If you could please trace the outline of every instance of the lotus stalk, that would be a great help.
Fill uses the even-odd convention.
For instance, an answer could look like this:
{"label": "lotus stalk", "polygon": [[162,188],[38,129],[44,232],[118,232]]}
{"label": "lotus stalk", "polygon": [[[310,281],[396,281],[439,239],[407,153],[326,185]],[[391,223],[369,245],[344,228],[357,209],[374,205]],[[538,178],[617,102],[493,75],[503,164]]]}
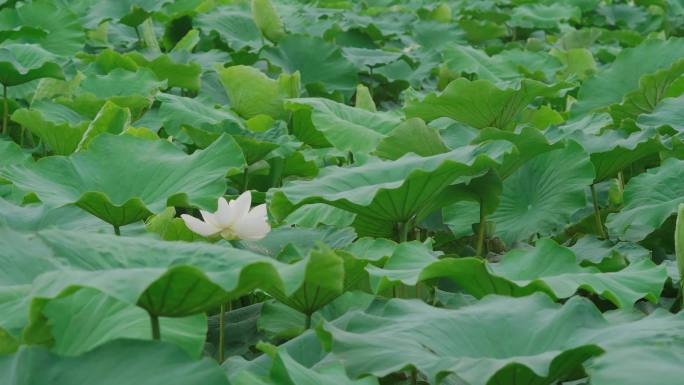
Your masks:
{"label": "lotus stalk", "polygon": [[250,210],[251,204],[251,192],[247,191],[234,200],[227,201],[222,197],[218,199],[218,208],[216,212],[212,213],[202,210],[200,212],[203,220],[194,217],[186,214],[180,215],[187,227],[192,231],[202,236],[210,238],[220,237],[226,240],[258,240],[263,238],[270,232],[271,228],[268,222],[266,206],[265,204],[258,205]]}
{"label": "lotus stalk", "polygon": [[[675,237],[674,241],[676,258],[678,268],[680,276],[684,276],[684,204],[680,204],[678,208],[678,212],[676,220],[675,231]],[[680,290],[684,290],[684,282],[680,281]],[[684,305],[684,298],[682,298],[682,302]],[[680,293],[680,298],[684,294]]]}
{"label": "lotus stalk", "polygon": [[2,133],[6,135],[8,134],[8,92],[8,88],[6,84],[3,84],[3,107],[2,128]]}

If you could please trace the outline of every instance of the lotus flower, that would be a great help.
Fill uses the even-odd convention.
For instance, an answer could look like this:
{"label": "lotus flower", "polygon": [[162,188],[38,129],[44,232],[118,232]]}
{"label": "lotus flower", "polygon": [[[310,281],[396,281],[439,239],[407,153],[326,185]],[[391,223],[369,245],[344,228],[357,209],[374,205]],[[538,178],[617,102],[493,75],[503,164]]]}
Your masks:
{"label": "lotus flower", "polygon": [[267,220],[266,204],[259,205],[250,210],[251,202],[251,193],[247,191],[240,195],[237,199],[228,202],[222,197],[218,199],[218,208],[215,213],[211,213],[201,210],[200,211],[203,221],[186,214],[180,215],[187,227],[192,231],[204,237],[214,237],[218,235],[227,240],[258,240],[264,238],[271,228]]}

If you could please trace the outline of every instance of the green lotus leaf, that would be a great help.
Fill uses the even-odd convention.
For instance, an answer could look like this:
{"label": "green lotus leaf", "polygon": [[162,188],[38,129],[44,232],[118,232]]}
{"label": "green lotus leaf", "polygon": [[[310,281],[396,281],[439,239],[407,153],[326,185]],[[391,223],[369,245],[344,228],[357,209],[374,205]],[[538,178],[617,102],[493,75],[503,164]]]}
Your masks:
{"label": "green lotus leaf", "polygon": [[143,23],[153,13],[160,11],[165,4],[171,2],[171,0],[105,0],[95,2],[86,10],[82,11],[85,24],[90,28],[95,28],[103,22],[109,20],[117,21],[127,26],[136,27]]}
{"label": "green lotus leaf", "polygon": [[357,236],[353,229],[348,227],[340,228],[327,227],[317,228],[302,228],[281,226],[271,231],[265,238],[255,241],[242,241],[234,242],[236,246],[242,248],[264,255],[270,256],[279,260],[297,260],[301,259],[317,247],[319,243],[323,243],[328,246],[335,249],[347,246]]}
{"label": "green lotus leaf", "polygon": [[241,50],[247,47],[256,50],[261,49],[264,41],[261,33],[249,11],[240,9],[234,6],[222,6],[214,9],[210,12],[200,14],[194,21],[194,26],[202,31],[206,34],[213,31],[234,50]]}
{"label": "green lotus leaf", "polygon": [[550,140],[569,139],[578,143],[589,153],[596,172],[595,182],[599,182],[615,176],[619,172],[642,159],[656,154],[664,148],[655,129],[649,129],[630,133],[620,130],[589,131],[590,127],[579,122],[571,122],[566,125],[558,126],[547,130],[545,134]]}
{"label": "green lotus leaf", "polygon": [[340,49],[320,38],[294,34],[290,34],[281,40],[277,47],[266,47],[261,55],[272,64],[281,68],[284,72],[293,73],[298,71],[301,75],[301,81],[312,96],[331,93],[338,91],[348,96],[352,94],[358,82],[355,66],[342,56]]}
{"label": "green lotus leaf", "polygon": [[477,128],[494,127],[503,129],[508,128],[514,123],[517,114],[537,97],[550,97],[566,86],[562,83],[550,86],[537,81],[524,79],[517,88],[509,88],[501,89],[489,81],[485,80],[470,81],[462,78],[453,81],[439,94],[429,94],[423,100],[409,99],[404,109],[407,117],[419,117],[428,122],[444,116]]}
{"label": "green lotus leaf", "polygon": [[123,108],[107,100],[94,119],[89,123],[88,127],[79,143],[77,150],[81,150],[86,149],[94,138],[102,133],[119,134],[127,130],[131,122],[131,116],[129,108]]}
{"label": "green lotus leaf", "polygon": [[[105,295],[93,289],[83,289],[70,296],[56,299],[47,304],[43,310],[43,314],[48,321],[54,341],[50,351],[63,356],[77,356],[112,340],[124,338],[133,339],[152,339],[149,315],[142,309]],[[180,318],[160,318],[160,326],[164,331],[162,340],[174,343],[182,348],[193,357],[200,357],[206,336],[207,320],[204,314]]]}
{"label": "green lotus leaf", "polygon": [[85,34],[77,16],[70,11],[67,6],[58,2],[42,0],[19,4],[19,6],[6,8],[0,11],[0,41],[6,39],[26,43],[36,44],[44,49],[57,55],[64,56],[72,55],[84,49]]}
{"label": "green lotus leaf", "polygon": [[466,19],[464,18],[458,21],[458,25],[463,29],[469,42],[478,43],[502,37],[508,35],[508,30],[504,24],[491,22],[492,21],[482,20]]}
{"label": "green lotus leaf", "polygon": [[44,229],[57,227],[69,230],[84,229],[95,232],[111,232],[111,226],[103,221],[74,206],[65,206],[56,208],[47,206],[43,204],[32,204],[24,206],[19,206],[0,198],[0,224],[3,224],[13,229],[23,231],[36,231]]}
{"label": "green lotus leaf", "polygon": [[441,193],[451,184],[466,182],[485,173],[489,168],[498,164],[503,156],[513,150],[509,143],[499,141],[487,143],[477,146],[466,146],[446,153],[428,157],[421,157],[409,154],[395,161],[372,160],[361,166],[349,168],[331,167],[326,169],[314,180],[293,182],[282,188],[269,191],[271,213],[277,218],[283,218],[300,206],[313,203],[325,203],[357,214],[354,226],[360,235],[379,234],[386,236],[392,233],[392,225],[415,219],[420,220],[432,211]]}
{"label": "green lotus leaf", "polygon": [[655,107],[651,113],[647,113],[640,115],[637,119],[637,125],[643,129],[651,128],[656,129],[669,128],[678,133],[684,132],[684,114],[682,111],[681,106],[684,99],[684,95],[678,97],[665,99]]}
{"label": "green lotus leaf", "polygon": [[153,213],[161,212],[168,205],[195,206],[207,209],[215,208],[216,200],[225,190],[225,175],[231,170],[242,167],[244,163],[242,154],[236,143],[229,137],[224,137],[205,150],[188,155],[166,141],[140,139],[128,135],[118,136],[102,134],[90,143],[88,150],[68,157],[52,157],[44,158],[30,166],[15,165],[2,170],[1,175],[23,190],[34,193],[46,204],[56,206],[75,205],[115,226],[121,226],[141,220]]}
{"label": "green lotus leaf", "polygon": [[676,97],[680,95],[684,92],[684,81],[681,77],[684,73],[684,60],[677,60],[671,67],[662,69],[650,74],[645,75],[640,78],[638,90],[631,92],[625,96],[621,104],[615,104],[610,107],[611,114],[616,121],[622,120],[627,118],[636,119],[639,115],[652,113],[658,106],[661,100],[671,97]]}
{"label": "green lotus leaf", "polygon": [[652,302],[656,302],[667,279],[667,274],[664,266],[657,266],[649,260],[638,261],[622,270],[604,273],[595,267],[581,267],[575,255],[570,249],[560,246],[551,240],[544,239],[537,242],[536,247],[529,250],[516,249],[504,255],[500,263],[487,263],[474,258],[455,259],[451,258],[438,259],[437,255],[419,243],[405,243],[396,248],[382,268],[370,265],[366,268],[371,278],[371,286],[375,292],[381,292],[401,282],[406,285],[414,286],[421,282],[439,278],[449,278],[468,293],[478,298],[491,294],[509,295],[517,297],[539,291],[546,293],[555,299],[567,299],[581,289],[597,294],[609,300],[616,306],[622,308],[629,308],[638,300],[645,298]]}
{"label": "green lotus leaf", "polygon": [[371,67],[382,66],[393,62],[401,58],[402,54],[398,52],[393,52],[376,49],[372,49],[353,47],[346,47],[342,49],[343,56],[355,65],[359,71],[367,71]]}
{"label": "green lotus leaf", "polygon": [[681,184],[684,161],[671,158],[664,161],[660,167],[652,168],[645,173],[635,176],[625,185],[624,196],[624,206],[619,213],[609,214],[606,225],[610,233],[617,235],[620,239],[630,241],[640,241],[663,224],[665,220],[676,213],[678,205],[684,202],[684,188]]}
{"label": "green lotus leaf", "polygon": [[20,164],[29,162],[31,158],[30,154],[23,151],[17,144],[12,141],[0,139],[0,169],[10,165],[16,164]]}
{"label": "green lotus leaf", "polygon": [[252,15],[256,24],[263,35],[263,36],[273,42],[277,42],[285,36],[285,33],[282,21],[279,16],[270,0],[252,0],[251,5]]}
{"label": "green lotus leaf", "polygon": [[681,369],[684,364],[684,350],[681,345],[681,340],[677,340],[670,343],[659,345],[643,345],[628,347],[612,350],[597,359],[588,369],[592,384],[601,385],[621,384],[626,385],[639,385],[647,383],[651,385],[669,385],[679,382]]}
{"label": "green lotus leaf", "polygon": [[443,141],[437,129],[427,126],[420,118],[411,118],[402,123],[394,129],[384,138],[379,142],[373,154],[383,159],[396,160],[408,153],[413,153],[422,156],[430,156],[435,155],[449,151],[449,149]]}
{"label": "green lotus leaf", "polygon": [[176,217],[176,209],[173,207],[168,207],[160,213],[152,216],[146,220],[145,227],[147,231],[155,233],[159,235],[161,239],[169,241],[177,241],[179,240],[189,242],[205,238],[193,232],[187,227],[182,219]]}
{"label": "green lotus leaf", "polygon": [[561,68],[561,63],[554,57],[546,53],[517,50],[508,50],[491,57],[481,50],[468,46],[451,46],[443,54],[446,64],[450,70],[460,73],[471,74],[476,74],[479,79],[487,80],[501,84],[522,79],[528,74],[540,73],[542,81],[547,78],[552,79],[553,75]]}
{"label": "green lotus leaf", "polygon": [[368,313],[352,312],[336,322],[326,323],[319,328],[318,333],[326,348],[332,352],[332,357],[343,362],[348,373],[354,378],[368,373],[380,377],[411,367],[425,375],[430,383],[437,383],[450,373],[463,382],[474,385],[498,383],[535,384],[553,384],[573,376],[573,372],[581,369],[583,362],[610,349],[616,338],[634,343],[647,341],[660,333],[665,323],[675,328],[657,340],[663,341],[682,334],[681,317],[661,314],[636,321],[611,325],[589,300],[574,297],[560,307],[543,294],[513,299],[491,295],[475,304],[457,310],[439,309],[418,301],[392,300],[386,306]]}
{"label": "green lotus leaf", "polygon": [[41,100],[33,103],[30,109],[21,108],[17,110],[12,114],[11,119],[26,128],[32,133],[41,139],[55,154],[62,155],[67,155],[73,153],[77,148],[89,126],[89,122],[87,118],[65,106],[54,102]]}
{"label": "green lotus leaf", "polygon": [[63,79],[64,75],[61,66],[54,62],[55,56],[37,45],[33,44],[6,44],[0,45],[0,83],[8,87],[17,85],[28,82],[35,79],[48,77],[53,78]]}
{"label": "green lotus leaf", "polygon": [[513,27],[551,29],[558,28],[561,22],[571,21],[578,22],[581,17],[581,10],[573,5],[558,3],[552,3],[550,4],[524,4],[514,8],[511,14],[508,24]]}
{"label": "green lotus leaf", "polygon": [[337,362],[330,363],[319,369],[312,369],[308,368],[297,361],[290,356],[285,349],[279,349],[274,353],[273,364],[269,378],[262,379],[254,375],[247,371],[240,372],[232,381],[236,385],[291,385],[295,384],[300,385],[377,385],[378,381],[376,378],[368,377],[356,380],[349,379],[342,364]]}
{"label": "green lotus leaf", "polygon": [[226,68],[217,68],[219,78],[229,97],[232,109],[242,116],[249,119],[261,114],[266,114],[278,120],[287,117],[282,103],[287,98],[299,96],[299,76],[296,72],[292,75],[283,74],[276,80],[271,79],[256,68],[240,65]]}
{"label": "green lotus leaf", "polygon": [[151,61],[140,53],[134,52],[127,55],[129,57],[141,67],[146,67],[153,71],[158,79],[167,82],[168,87],[177,87],[195,91],[200,90],[200,82],[201,68],[199,64],[193,62],[186,64],[182,63],[178,63],[172,59],[169,55],[159,55]]}
{"label": "green lotus leaf", "polygon": [[399,125],[399,119],[393,116],[381,113],[375,113],[352,107],[326,99],[318,98],[301,98],[297,99],[288,99],[285,103],[285,108],[293,112],[293,134],[306,143],[313,145],[320,145],[328,142],[334,147],[341,150],[363,153],[368,153],[374,150],[380,141],[392,130]]}
{"label": "green lotus leaf", "polygon": [[166,343],[121,339],[109,343],[78,357],[63,357],[49,352],[43,347],[23,347],[14,355],[0,356],[1,379],[4,383],[14,385],[35,385],[51,383],[57,378],[65,383],[80,384],[96,381],[103,385],[111,385],[125,383],[134,383],[154,385],[182,384],[191,385],[228,385],[228,380],[216,363],[206,358],[198,361],[191,358],[183,350]]}
{"label": "green lotus leaf", "polygon": [[228,125],[242,127],[243,124],[238,116],[229,110],[221,108],[214,108],[196,99],[164,93],[161,93],[156,96],[156,100],[162,103],[158,111],[162,118],[165,130],[174,135],[179,135],[181,128],[189,126],[201,129],[218,126]]}
{"label": "green lotus leaf", "polygon": [[558,59],[564,66],[563,72],[559,75],[562,80],[574,76],[581,80],[585,80],[589,76],[597,71],[597,67],[596,62],[591,52],[585,48],[573,48],[565,50],[551,50],[550,54]]}
{"label": "green lotus leaf", "polygon": [[[204,312],[258,288],[285,298],[298,298],[319,301],[329,298],[330,292],[321,289],[319,295],[327,294],[316,299],[316,287],[306,287],[306,282],[312,283],[319,272],[313,267],[328,271],[325,263],[310,262],[308,257],[294,264],[285,264],[251,252],[212,244],[160,241],[148,238],[128,237],[59,230],[46,230],[36,233],[23,234],[4,228],[2,240],[4,247],[0,258],[13,267],[0,277],[0,308],[12,311],[12,316],[0,319],[0,327],[12,335],[18,335],[23,329],[23,340],[28,343],[48,344],[53,338],[47,319],[41,316],[43,310],[57,299],[67,298],[83,288],[91,288],[123,303],[145,309],[147,313],[161,317],[183,317]],[[363,265],[353,271],[363,272]],[[336,285],[330,282],[325,288]],[[307,289],[315,289],[307,295]]]}
{"label": "green lotus leaf", "polygon": [[94,117],[104,104],[108,100],[122,107],[129,108],[134,120],[141,116],[144,111],[150,107],[160,89],[166,88],[166,82],[158,80],[154,72],[146,68],[141,68],[133,72],[117,68],[104,75],[92,74],[81,81],[75,97],[58,99],[58,102],[67,106],[83,115]]}
{"label": "green lotus leaf", "polygon": [[354,214],[338,208],[324,204],[313,204],[300,207],[287,216],[284,221],[287,224],[294,225],[298,227],[316,227],[320,225],[343,227],[350,226],[355,218]]}
{"label": "green lotus leaf", "polygon": [[668,68],[681,58],[680,52],[684,49],[684,39],[673,38],[666,40],[659,40],[655,39],[647,40],[639,46],[622,50],[616,59],[607,69],[600,71],[583,83],[579,90],[577,103],[573,105],[571,112],[573,116],[581,116],[592,111],[608,107],[613,104],[621,102],[626,95],[638,89],[642,76],[653,73],[661,69]]}
{"label": "green lotus leaf", "polygon": [[595,178],[594,168],[587,153],[576,143],[570,142],[566,148],[544,153],[533,158],[504,180],[500,203],[496,210],[488,219],[496,223],[496,235],[508,243],[525,240],[537,233],[542,236],[562,231],[570,223],[571,217],[576,211],[586,206],[586,190]]}

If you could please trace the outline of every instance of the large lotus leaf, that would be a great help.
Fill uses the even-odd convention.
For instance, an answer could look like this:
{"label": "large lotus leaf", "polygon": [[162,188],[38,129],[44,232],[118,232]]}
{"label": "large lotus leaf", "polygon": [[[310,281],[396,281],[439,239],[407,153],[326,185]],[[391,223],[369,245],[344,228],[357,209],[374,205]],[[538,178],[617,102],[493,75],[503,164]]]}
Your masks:
{"label": "large lotus leaf", "polygon": [[[680,316],[659,314],[636,321],[611,325],[591,302],[583,298],[572,298],[561,307],[543,294],[518,298],[490,296],[474,304],[457,310],[439,309],[418,301],[392,300],[383,308],[367,312],[351,312],[340,320],[322,325],[318,331],[326,348],[332,352],[332,357],[342,361],[353,379],[366,373],[381,377],[412,366],[428,377],[430,383],[436,383],[450,373],[462,382],[474,385],[483,385],[496,383],[526,385],[550,385],[572,376],[588,358],[597,356],[609,349],[616,339],[638,343],[654,339],[665,341],[684,332]],[[672,328],[663,333],[662,327]]]}
{"label": "large lotus leaf", "polygon": [[192,62],[187,64],[175,62],[169,55],[160,55],[153,59],[149,59],[137,52],[133,52],[126,55],[140,66],[151,69],[155,74],[159,80],[166,80],[168,87],[177,87],[195,91],[200,90],[200,82],[201,68],[199,64]]}
{"label": "large lotus leaf", "polygon": [[[298,255],[293,259],[299,259],[308,254],[313,250],[321,243],[326,245],[331,248],[336,249],[345,247],[356,238],[356,234],[352,228],[348,227],[334,228],[336,227],[305,228],[281,226],[268,233],[266,237],[256,241],[241,241],[233,242],[234,246],[242,248],[264,255],[270,256],[279,260],[288,259],[292,259],[292,254]],[[327,255],[323,258],[334,258]]]}
{"label": "large lotus leaf", "polygon": [[[628,133],[624,131],[611,129],[600,132],[591,132],[587,130],[587,125],[572,122],[567,124],[549,129],[545,134],[552,141],[563,139],[569,139],[577,142],[589,153],[596,172],[595,181],[599,182],[615,176],[619,172],[643,158],[656,154],[663,149],[655,129],[649,129]],[[583,120],[587,120],[586,116]]]}
{"label": "large lotus leaf", "polygon": [[91,6],[81,11],[84,15],[83,20],[86,25],[90,28],[95,28],[104,21],[111,20],[118,21],[130,27],[136,27],[146,20],[152,13],[160,11],[165,4],[171,2],[171,0],[104,0],[93,2]]}
{"label": "large lotus leaf", "polygon": [[[43,310],[43,314],[47,319],[54,342],[51,347],[52,352],[65,356],[76,356],[112,340],[121,338],[140,339],[152,339],[149,315],[142,309],[107,296],[93,289],[83,289],[72,295],[51,301]],[[193,357],[199,357],[204,345],[207,329],[207,320],[204,314],[180,318],[160,318],[160,326],[164,331],[162,340],[177,344]]]}
{"label": "large lotus leaf", "polygon": [[[51,340],[46,318],[39,315],[54,300],[78,293],[78,288],[92,288],[123,303],[140,306],[151,314],[163,317],[181,317],[201,313],[258,288],[290,298],[302,288],[307,274],[314,276],[319,273],[315,271],[306,272],[310,264],[307,258],[295,264],[283,264],[273,259],[250,252],[219,245],[163,241],[145,238],[108,235],[59,230],[44,230],[37,233],[17,233],[3,227],[3,249],[0,257],[9,267],[0,278],[1,308],[12,309],[12,316],[0,320],[2,328],[13,333],[26,327],[23,338],[34,343],[45,343]],[[10,296],[13,293],[22,293],[21,297]]]}
{"label": "large lotus leaf", "polygon": [[517,115],[531,102],[538,97],[550,97],[566,86],[562,83],[550,86],[537,81],[525,79],[521,81],[518,87],[501,89],[491,82],[486,80],[470,81],[462,77],[450,83],[440,94],[430,94],[421,100],[409,98],[404,109],[407,117],[419,117],[428,122],[445,116],[476,128],[494,127],[504,129],[512,125]]}
{"label": "large lotus leaf", "polygon": [[478,299],[490,294],[510,295],[516,297],[528,295],[533,292],[545,292],[555,299],[564,299],[572,296],[581,289],[597,294],[609,300],[617,307],[630,307],[637,301],[643,298],[656,303],[668,275],[664,266],[656,266],[649,260],[643,260],[635,263],[620,271],[604,273],[595,267],[581,267],[574,253],[569,249],[558,245],[552,240],[545,239],[537,242],[536,247],[530,250],[514,250],[505,255],[500,263],[488,263],[476,258],[466,258],[456,259],[450,258],[438,259],[436,255],[420,244],[414,243],[400,244],[381,268],[370,265],[366,268],[370,275],[372,287],[375,292],[380,292],[400,282],[406,285],[413,286],[421,282],[438,278],[447,278],[451,280]]}
{"label": "large lotus leaf", "polygon": [[355,64],[359,71],[368,71],[368,67],[373,67],[385,65],[395,61],[401,58],[402,54],[398,52],[394,52],[377,49],[372,49],[353,47],[346,47],[342,49],[343,55],[351,62]]}
{"label": "large lotus leaf", "polygon": [[684,350],[681,340],[676,340],[671,343],[633,346],[628,346],[613,350],[598,358],[587,369],[593,385],[611,385],[615,384],[626,385],[668,385],[675,384],[681,381],[682,369],[684,365]]}
{"label": "large lotus leaf", "polygon": [[348,168],[330,167],[322,171],[321,175],[314,180],[293,182],[282,188],[269,191],[271,203],[271,213],[278,218],[283,218],[300,206],[313,203],[326,203],[358,214],[354,225],[360,235],[377,234],[384,236],[392,233],[392,226],[397,223],[421,218],[430,213],[423,210],[434,208],[434,202],[450,184],[466,182],[485,173],[489,168],[498,164],[503,156],[513,150],[509,142],[496,141],[475,146],[465,146],[446,153],[428,157],[421,157],[410,154],[395,161],[372,160],[361,166]]}
{"label": "large lotus leaf", "polygon": [[[131,114],[129,108],[120,107],[112,102],[106,101],[93,120],[89,124],[78,145],[77,151],[83,150],[87,148],[92,140],[103,133],[120,134],[128,129],[131,122]],[[143,129],[147,134],[154,135],[152,132],[148,132]]]}
{"label": "large lotus leaf", "polygon": [[268,290],[270,294],[279,301],[309,316],[347,291],[353,289],[365,275],[364,268],[365,264],[349,255],[342,252],[336,252],[326,247],[322,247],[313,250],[308,257],[301,286],[291,296],[274,289]]}
{"label": "large lotus leaf", "polygon": [[58,102],[67,106],[85,116],[94,117],[104,104],[108,100],[122,107],[130,109],[133,120],[138,119],[151,105],[160,89],[166,88],[166,81],[159,81],[153,71],[144,67],[134,71],[128,71],[121,68],[117,68],[106,74],[90,74],[80,82],[77,90],[74,96],[58,98]]}
{"label": "large lotus leaf", "polygon": [[451,46],[443,54],[446,65],[453,71],[468,74],[476,74],[479,79],[489,80],[496,83],[502,83],[520,80],[527,75],[540,74],[542,79],[551,78],[554,73],[561,69],[561,63],[554,57],[546,53],[518,50],[507,50],[491,57],[481,50],[468,46]]}
{"label": "large lotus leaf", "polygon": [[318,98],[287,99],[285,106],[289,111],[294,111],[293,120],[293,134],[306,143],[316,145],[322,141],[318,138],[322,136],[324,141],[329,143],[339,150],[366,153],[373,151],[380,141],[392,130],[399,125],[399,119],[391,115],[380,113],[375,113],[361,109],[352,107],[326,99]]}
{"label": "large lotus leaf", "polygon": [[109,134],[102,134],[90,143],[87,151],[77,153],[68,157],[46,157],[30,166],[15,165],[1,171],[1,175],[26,192],[35,193],[45,204],[59,206],[74,204],[115,226],[121,226],[141,220],[153,213],[161,212],[167,205],[196,206],[207,209],[214,208],[218,197],[225,191],[225,175],[232,169],[242,167],[245,162],[240,149],[230,137],[223,137],[207,149],[188,155],[166,141],[141,139],[128,135],[116,136]]}
{"label": "large lotus leaf", "polygon": [[228,385],[227,377],[214,361],[207,358],[196,360],[189,357],[185,351],[166,343],[121,339],[109,343],[78,357],[63,357],[49,352],[43,347],[23,347],[14,355],[0,356],[0,378],[5,385],[40,385],[56,383],[67,384],[78,384],[97,383],[103,385],[135,384],[158,385],[182,384],[187,385]]}
{"label": "large lotus leaf", "polygon": [[643,128],[651,128],[660,129],[664,127],[670,128],[678,133],[684,132],[684,113],[682,107],[684,100],[684,95],[678,97],[665,99],[655,107],[651,113],[643,114],[637,118],[637,124]]}
{"label": "large lotus leaf", "polygon": [[525,4],[515,7],[512,12],[508,24],[513,27],[519,27],[531,29],[535,28],[548,29],[553,29],[558,28],[560,23],[571,20],[577,22],[581,19],[581,10],[573,5],[560,3],[552,3],[550,4]]}
{"label": "large lotus leaf", "polygon": [[67,56],[72,55],[84,48],[85,34],[77,16],[70,12],[66,6],[57,4],[57,2],[41,0],[21,4],[14,8],[9,7],[0,11],[0,41],[7,39],[21,42],[37,44],[46,50],[61,56]]}
{"label": "large lotus leaf", "polygon": [[496,235],[508,243],[525,240],[536,233],[542,236],[562,231],[570,222],[571,216],[578,210],[586,206],[586,189],[594,180],[595,172],[587,153],[576,142],[570,142],[566,148],[544,153],[535,157],[526,163],[504,181],[500,203],[496,211],[488,219],[496,223]]}
{"label": "large lotus leaf", "polygon": [[634,48],[628,48],[621,51],[613,63],[606,69],[598,73],[583,83],[579,90],[577,103],[573,105],[571,112],[573,116],[581,116],[591,111],[607,107],[622,100],[630,92],[638,89],[640,80],[643,75],[653,73],[661,69],[671,67],[675,62],[684,57],[684,39],[672,38],[667,40],[651,39]]}
{"label": "large lotus leaf", "polygon": [[14,164],[19,164],[27,162],[32,158],[29,153],[23,151],[15,142],[7,140],[0,138],[0,169],[7,166]]}
{"label": "large lotus leaf", "polygon": [[15,86],[35,79],[48,77],[53,78],[63,79],[64,75],[61,66],[54,62],[55,56],[37,45],[31,44],[18,44],[3,44],[0,48],[0,83],[7,86]]}
{"label": "large lotus leaf", "polygon": [[640,241],[663,224],[667,218],[675,214],[680,203],[684,203],[684,186],[681,182],[684,177],[684,161],[671,158],[666,160],[658,167],[650,169],[645,173],[632,178],[625,186],[624,195],[624,206],[619,213],[608,214],[606,226],[611,233],[616,235],[621,239],[629,241]]}
{"label": "large lotus leaf", "polygon": [[237,385],[378,385],[378,380],[373,377],[368,377],[356,380],[349,379],[342,364],[338,362],[331,362],[320,368],[314,370],[306,367],[291,357],[289,353],[284,349],[278,349],[275,353],[269,378],[259,378],[248,371],[241,371],[230,381]]}
{"label": "large lotus leaf", "polygon": [[25,206],[18,206],[0,198],[0,224],[4,224],[13,229],[23,231],[35,231],[52,227],[58,227],[64,229],[84,229],[88,231],[103,232],[111,232],[111,226],[103,221],[74,206],[65,206],[56,208],[47,206],[43,204],[33,204]]}
{"label": "large lotus leaf", "polygon": [[324,204],[313,204],[300,207],[286,217],[284,221],[285,224],[294,225],[301,228],[316,227],[320,225],[342,227],[350,226],[355,218],[354,214],[338,208]]}
{"label": "large lotus leaf", "polygon": [[684,79],[681,77],[684,73],[684,60],[677,60],[670,68],[660,69],[654,73],[645,75],[640,78],[638,90],[631,92],[625,96],[621,104],[612,105],[610,109],[611,114],[616,121],[622,120],[628,118],[635,119],[641,114],[648,114],[658,107],[659,102],[666,98],[680,96],[684,90]]}
{"label": "large lotus leaf", "polygon": [[268,115],[276,119],[283,119],[287,116],[282,104],[285,99],[299,96],[299,77],[296,73],[292,75],[283,74],[276,80],[271,79],[256,68],[240,65],[226,68],[218,67],[219,78],[229,97],[232,109],[245,118],[252,118],[260,114]]}
{"label": "large lotus leaf", "polygon": [[379,142],[373,154],[383,159],[396,160],[408,153],[414,153],[421,156],[431,156],[450,151],[442,139],[437,129],[426,125],[425,122],[418,118],[412,118],[403,122],[389,133],[388,135]]}
{"label": "large lotus leaf", "polygon": [[40,100],[32,104],[29,109],[22,108],[17,110],[12,114],[11,119],[26,128],[33,134],[42,140],[55,154],[62,155],[67,155],[73,153],[76,149],[81,141],[84,134],[88,128],[89,120],[85,117],[65,106],[60,104],[45,100]]}
{"label": "large lotus leaf", "polygon": [[261,49],[264,43],[263,38],[249,11],[242,10],[234,6],[223,6],[214,9],[209,12],[201,13],[194,21],[194,26],[207,33],[214,31],[234,50],[240,50],[247,47],[257,50]]}
{"label": "large lotus leaf", "polygon": [[239,117],[232,112],[222,108],[214,108],[196,99],[163,93],[156,96],[156,100],[162,103],[158,111],[164,122],[164,128],[177,136],[181,127],[188,126],[200,128],[230,124],[240,127],[243,125]]}
{"label": "large lotus leaf", "polygon": [[358,82],[357,78],[356,67],[344,58],[339,48],[321,38],[294,34],[290,34],[281,40],[277,47],[268,47],[261,53],[270,63],[281,68],[285,72],[289,73],[300,72],[302,82],[310,93],[331,93],[337,90],[350,96]]}

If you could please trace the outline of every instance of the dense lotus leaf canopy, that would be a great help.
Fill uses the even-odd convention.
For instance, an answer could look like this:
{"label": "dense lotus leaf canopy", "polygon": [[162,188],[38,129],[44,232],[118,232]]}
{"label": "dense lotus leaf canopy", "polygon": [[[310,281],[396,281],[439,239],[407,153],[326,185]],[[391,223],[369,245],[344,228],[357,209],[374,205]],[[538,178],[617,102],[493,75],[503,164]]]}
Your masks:
{"label": "dense lotus leaf canopy", "polygon": [[0,385],[151,384],[158,385],[676,385],[684,379],[684,301],[684,6],[681,1],[537,0],[438,1],[430,0],[317,0],[0,0]]}

